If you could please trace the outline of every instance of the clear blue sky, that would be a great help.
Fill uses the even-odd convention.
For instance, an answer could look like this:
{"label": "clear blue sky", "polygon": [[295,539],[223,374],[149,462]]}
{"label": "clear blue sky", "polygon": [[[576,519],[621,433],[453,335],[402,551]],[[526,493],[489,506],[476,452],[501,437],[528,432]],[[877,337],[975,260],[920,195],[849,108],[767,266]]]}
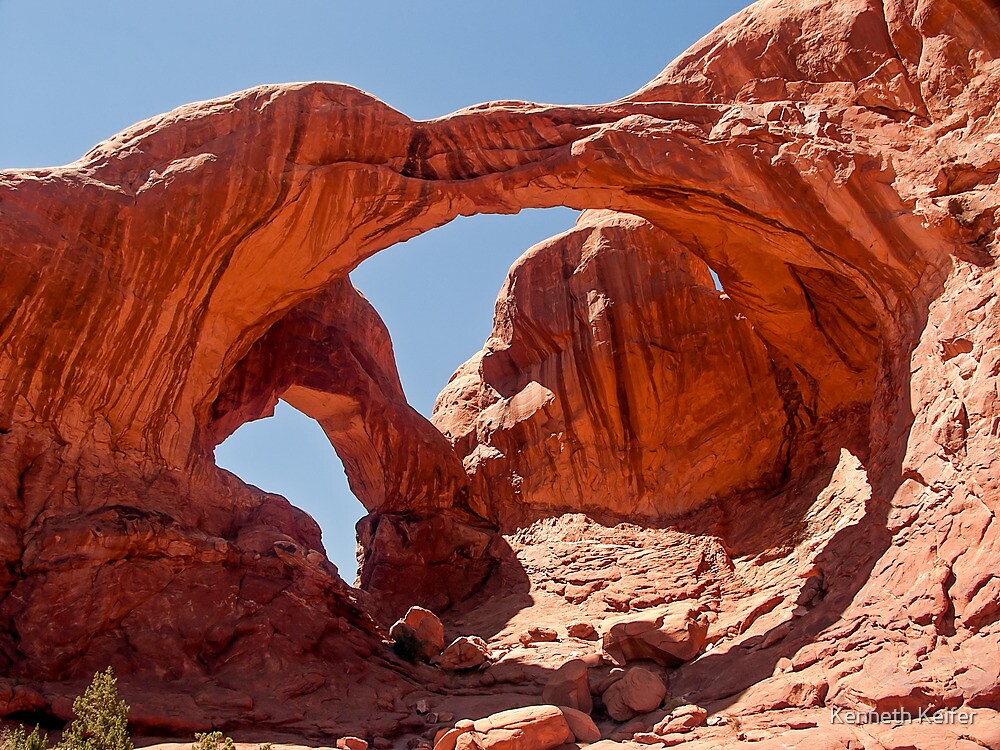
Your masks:
{"label": "clear blue sky", "polygon": [[[75,160],[96,143],[135,122],[180,105],[265,83],[313,80],[341,81],[365,89],[412,117],[426,120],[484,100],[510,99],[569,104],[610,102],[640,87],[701,36],[745,5],[747,0],[595,2],[591,0],[536,0],[532,2],[392,2],[209,0],[156,3],[97,0],[0,0],[0,169],[54,165]],[[509,266],[529,245],[572,226],[575,213],[563,208],[509,215],[465,218],[374,256],[351,276],[383,316],[392,334],[401,378],[412,405],[426,415],[455,367],[480,348],[490,329],[495,298]],[[217,450],[217,462],[258,487],[284,495],[318,519],[330,557],[350,581],[354,571],[354,524],[364,511],[347,487],[341,466],[317,424],[282,404],[274,418],[246,425]]]}

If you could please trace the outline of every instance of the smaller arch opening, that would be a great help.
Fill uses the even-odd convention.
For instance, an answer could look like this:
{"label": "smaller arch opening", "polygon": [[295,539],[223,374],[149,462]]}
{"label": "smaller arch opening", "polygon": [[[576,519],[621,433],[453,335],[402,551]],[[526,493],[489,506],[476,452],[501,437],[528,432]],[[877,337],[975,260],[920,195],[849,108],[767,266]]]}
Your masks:
{"label": "smaller arch opening", "polygon": [[275,407],[273,416],[245,423],[215,448],[215,459],[218,466],[234,473],[242,480],[267,492],[282,495],[297,507],[307,512],[319,525],[327,554],[346,582],[353,584],[358,576],[355,525],[368,512],[350,489],[342,462],[318,422],[280,399]]}

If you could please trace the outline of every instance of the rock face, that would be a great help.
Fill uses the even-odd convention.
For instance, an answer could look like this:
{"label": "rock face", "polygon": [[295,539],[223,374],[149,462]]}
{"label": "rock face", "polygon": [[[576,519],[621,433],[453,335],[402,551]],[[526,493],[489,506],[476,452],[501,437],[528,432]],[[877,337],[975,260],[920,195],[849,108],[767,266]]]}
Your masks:
{"label": "rock face", "polygon": [[716,291],[707,265],[669,235],[638,217],[601,211],[584,213],[575,229],[532,248],[514,266],[499,296],[493,333],[485,348],[458,371],[435,405],[434,423],[456,443],[472,480],[473,496],[485,505],[479,511],[507,527],[527,523],[546,513],[572,510],[637,519],[660,519],[686,512],[712,498],[771,484],[788,466],[793,406],[783,401],[778,372],[765,344],[730,299]]}
{"label": "rock face", "polygon": [[[694,46],[641,91],[611,104],[580,108],[498,102],[417,123],[356,89],[327,83],[268,86],[187,107],[133,126],[66,167],[0,173],[0,713],[69,716],[71,695],[97,670],[113,664],[142,731],[180,734],[214,726],[268,728],[315,738],[405,735],[419,694],[479,718],[533,697],[580,641],[516,644],[525,629],[594,622],[667,604],[705,612],[711,649],[672,672],[668,691],[709,711],[708,721],[685,734],[690,747],[863,744],[857,727],[829,724],[829,707],[979,710],[974,727],[876,727],[881,746],[997,746],[1000,533],[997,529],[1000,341],[996,310],[1000,153],[1000,8],[985,0],[769,0],[753,5]],[[510,272],[490,341],[448,384],[430,425],[404,403],[384,327],[346,278],[363,257],[463,214],[558,205],[590,210],[572,231],[532,249]],[[365,594],[348,588],[325,559],[316,525],[282,499],[258,492],[213,466],[212,448],[242,422],[265,415],[279,396],[318,419],[344,459],[351,484],[371,513],[360,526]],[[450,629],[483,634],[503,657],[483,674],[459,675],[447,690],[431,666],[400,666],[372,613],[390,622],[413,604],[452,609]],[[564,720],[539,709],[554,729],[546,743],[570,739]],[[519,675],[519,694],[497,689],[505,675]],[[716,270],[726,294],[715,292],[707,268]]]}

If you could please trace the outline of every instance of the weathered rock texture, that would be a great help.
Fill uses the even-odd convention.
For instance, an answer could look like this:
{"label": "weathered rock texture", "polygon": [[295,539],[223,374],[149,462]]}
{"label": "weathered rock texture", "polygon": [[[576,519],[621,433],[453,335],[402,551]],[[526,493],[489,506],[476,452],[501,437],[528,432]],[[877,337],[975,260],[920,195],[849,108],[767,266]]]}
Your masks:
{"label": "weathered rock texture", "polygon": [[[415,703],[471,719],[536,702],[554,667],[596,644],[572,639],[517,645],[527,627],[592,621],[674,602],[711,614],[710,651],[664,676],[670,696],[709,711],[708,726],[689,728],[690,746],[920,746],[999,745],[1000,533],[997,529],[1000,342],[996,311],[1000,153],[1000,8],[986,0],[769,0],[754,5],[701,41],[634,96],[591,108],[492,103],[419,124],[356,89],[333,84],[269,86],[179,109],[126,130],[67,167],[0,173],[0,659],[2,712],[68,715],[70,697],[95,669],[114,664],[141,729],[180,732],[216,725],[317,736],[428,732]],[[363,257],[463,214],[557,205],[630,214],[588,214],[573,231],[535,249],[512,270],[491,340],[448,387],[434,418],[444,438],[403,401],[384,329],[345,278]],[[315,525],[281,499],[257,492],[213,466],[212,447],[243,421],[263,415],[281,395],[321,421],[371,514],[361,526],[368,597],[345,587],[324,557]],[[445,635],[482,634],[498,661],[484,673],[452,676],[393,660],[370,613],[420,602],[454,606]],[[827,706],[979,709],[976,726],[830,726]],[[622,738],[672,725],[664,708],[603,731]],[[726,295],[716,295],[696,257],[719,273]]]}
{"label": "weathered rock texture", "polygon": [[343,461],[353,492],[372,513],[358,527],[366,553],[359,572],[362,587],[380,590],[389,604],[402,611],[416,599],[431,606],[444,607],[469,595],[490,571],[491,557],[484,554],[493,536],[492,525],[468,510],[469,482],[458,457],[439,431],[407,404],[397,373],[387,330],[375,311],[345,278],[290,311],[258,339],[225,379],[213,407],[208,444],[213,447],[246,421],[270,415],[279,397],[318,420]]}
{"label": "weathered rock texture", "polygon": [[495,328],[484,350],[461,368],[438,399],[433,420],[460,448],[482,514],[509,526],[566,509],[656,521],[689,511],[711,499],[774,484],[787,469],[799,398],[798,391],[782,392],[781,375],[766,346],[732,300],[716,291],[707,265],[669,235],[637,217],[607,212],[586,212],[574,230],[534,247],[514,265],[498,301]]}

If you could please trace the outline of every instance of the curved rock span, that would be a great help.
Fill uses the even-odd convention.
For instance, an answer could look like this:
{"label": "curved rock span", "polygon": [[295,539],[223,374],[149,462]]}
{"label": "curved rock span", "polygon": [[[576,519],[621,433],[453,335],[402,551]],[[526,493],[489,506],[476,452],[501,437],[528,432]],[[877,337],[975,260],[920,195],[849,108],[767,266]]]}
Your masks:
{"label": "curved rock span", "polygon": [[[1000,157],[1000,10],[988,0],[764,0],[720,26],[640,91],[608,105],[569,108],[500,101],[417,123],[364,93],[336,83],[269,86],[182,108],[131,127],[65,167],[0,173],[0,509],[0,710],[11,717],[67,716],[79,684],[110,663],[119,672],[139,730],[177,734],[218,725],[314,738],[359,734],[399,741],[473,718],[447,735],[459,744],[504,728],[485,715],[540,702],[550,679],[574,680],[547,693],[580,696],[585,675],[602,736],[708,747],[765,741],[835,746],[873,736],[883,747],[999,741],[1000,539],[994,519],[998,501],[998,330],[995,303]],[[405,403],[385,327],[347,277],[369,255],[464,214],[557,205],[587,209],[574,229],[530,249],[509,272],[489,341],[452,377],[428,422]],[[280,397],[318,420],[345,463],[352,488],[371,513],[358,527],[364,557],[359,590],[347,586],[326,559],[315,523],[281,498],[256,491],[213,465],[213,447],[244,422],[265,416]],[[413,603],[445,612],[445,637],[482,635],[493,666],[464,674],[399,660],[388,647],[386,625]],[[631,655],[686,637],[694,622],[706,645],[645,667],[619,686],[598,640],[612,632],[651,633]],[[980,711],[975,727],[831,725],[830,708]],[[661,680],[667,707],[634,715],[628,685]]]}

